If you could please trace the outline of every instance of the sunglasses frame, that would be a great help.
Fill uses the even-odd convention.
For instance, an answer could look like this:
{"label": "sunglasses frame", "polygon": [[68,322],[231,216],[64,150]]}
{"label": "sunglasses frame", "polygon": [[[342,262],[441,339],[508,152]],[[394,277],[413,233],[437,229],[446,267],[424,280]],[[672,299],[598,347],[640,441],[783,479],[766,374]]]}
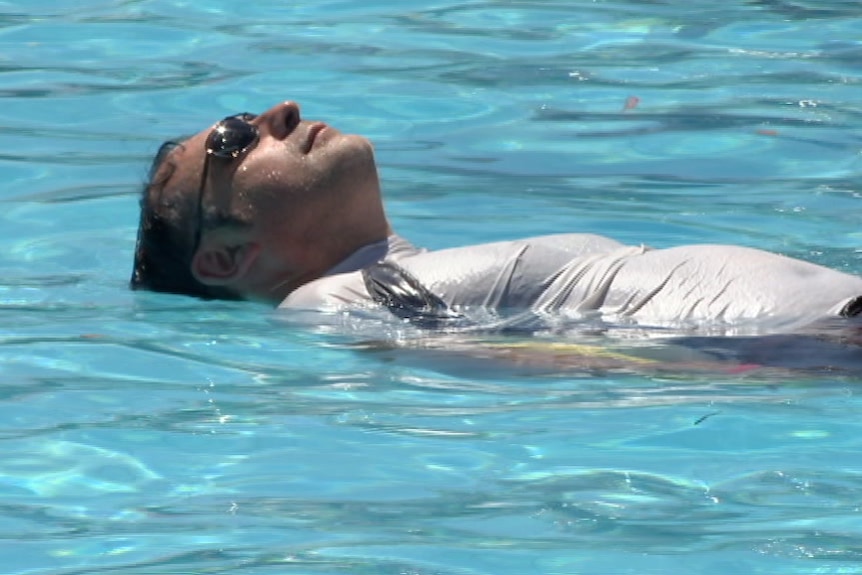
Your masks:
{"label": "sunglasses frame", "polygon": [[[208,135],[205,142],[205,154],[200,183],[197,193],[194,237],[189,258],[189,263],[199,247],[202,235],[203,205],[203,198],[209,170],[209,161],[212,156],[223,159],[235,159],[244,154],[259,141],[259,131],[257,127],[249,122],[257,116],[247,112],[226,117],[217,123]],[[241,139],[233,142],[232,132],[240,129],[244,130]]]}

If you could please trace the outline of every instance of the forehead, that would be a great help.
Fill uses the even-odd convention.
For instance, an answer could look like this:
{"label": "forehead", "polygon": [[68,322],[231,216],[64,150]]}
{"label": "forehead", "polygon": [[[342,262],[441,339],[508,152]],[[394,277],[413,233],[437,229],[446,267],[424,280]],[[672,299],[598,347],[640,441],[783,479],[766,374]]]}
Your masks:
{"label": "forehead", "polygon": [[[153,195],[152,201],[158,201],[162,204],[174,204],[178,196],[194,193],[200,183],[201,173],[205,156],[204,142],[209,130],[209,128],[182,141],[171,150],[162,160],[152,175],[151,186],[161,190]],[[155,199],[160,197],[160,201]]]}

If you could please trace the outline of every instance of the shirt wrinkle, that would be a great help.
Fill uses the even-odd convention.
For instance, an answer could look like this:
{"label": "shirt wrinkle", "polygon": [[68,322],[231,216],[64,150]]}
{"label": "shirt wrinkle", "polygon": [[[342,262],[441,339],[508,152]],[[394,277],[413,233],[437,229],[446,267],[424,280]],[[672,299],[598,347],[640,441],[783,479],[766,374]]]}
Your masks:
{"label": "shirt wrinkle", "polygon": [[282,308],[344,310],[376,306],[362,279],[362,270],[379,262],[391,261],[448,307],[474,314],[476,321],[490,322],[520,316],[549,318],[554,314],[571,318],[591,318],[658,327],[724,324],[757,325],[758,329],[797,327],[819,319],[859,313],[862,308],[862,278],[760,250],[738,246],[695,245],[661,249],[626,245],[591,234],[561,234],[432,251],[417,248],[397,234],[360,248],[318,280],[298,288],[283,301]]}

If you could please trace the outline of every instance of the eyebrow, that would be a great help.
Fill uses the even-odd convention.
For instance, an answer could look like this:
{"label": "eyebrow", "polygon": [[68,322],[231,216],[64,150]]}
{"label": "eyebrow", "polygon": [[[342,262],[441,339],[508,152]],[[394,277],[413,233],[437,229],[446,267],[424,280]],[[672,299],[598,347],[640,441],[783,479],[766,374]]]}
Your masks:
{"label": "eyebrow", "polygon": [[[148,179],[151,181],[161,167],[166,162],[169,155],[177,148],[182,148],[187,140],[187,138],[180,139],[173,139],[164,141],[160,146],[154,156],[149,170]],[[175,168],[174,162],[167,165],[169,165]]]}
{"label": "eyebrow", "polygon": [[167,140],[161,144],[153,158],[147,172],[143,187],[142,201],[151,196],[157,190],[160,194],[177,169],[177,163],[168,160],[170,153],[177,148],[183,146],[182,141],[174,140]]}

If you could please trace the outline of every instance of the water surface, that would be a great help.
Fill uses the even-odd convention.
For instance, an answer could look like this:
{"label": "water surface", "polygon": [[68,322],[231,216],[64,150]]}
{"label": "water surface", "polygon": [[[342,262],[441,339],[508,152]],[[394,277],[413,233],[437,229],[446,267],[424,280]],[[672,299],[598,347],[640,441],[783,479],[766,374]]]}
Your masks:
{"label": "water surface", "polygon": [[305,115],[373,138],[391,217],[398,232],[431,249],[545,233],[587,231],[660,247],[690,242],[736,243],[768,249],[860,274],[862,18],[857,1],[688,1],[236,2],[32,0],[0,3],[0,123],[3,133],[0,227],[0,563],[9,575],[158,574],[673,574],[862,573],[862,473],[859,378],[825,371],[791,377],[781,373],[663,373],[574,368],[527,371],[500,364],[389,350],[348,337],[288,327],[262,305],[208,302],[126,290],[137,223],[137,199],[149,159],[163,140],[196,131],[231,112],[262,110],[285,98],[300,101]]}

